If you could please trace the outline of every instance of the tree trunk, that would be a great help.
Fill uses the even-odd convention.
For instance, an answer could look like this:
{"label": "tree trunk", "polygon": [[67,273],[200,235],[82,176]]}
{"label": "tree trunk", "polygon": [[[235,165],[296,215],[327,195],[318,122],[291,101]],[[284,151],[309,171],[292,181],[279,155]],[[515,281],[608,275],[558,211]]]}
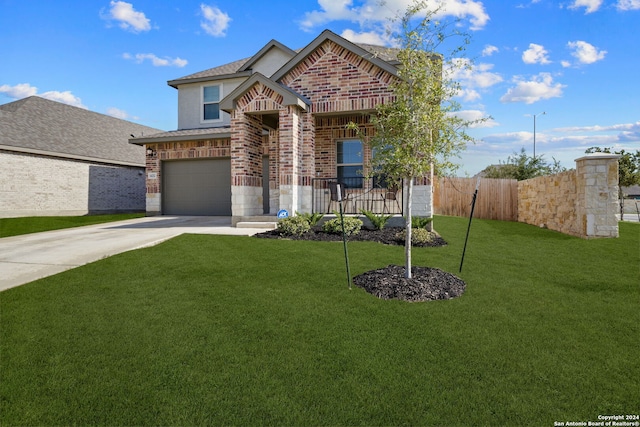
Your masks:
{"label": "tree trunk", "polygon": [[428,227],[428,231],[433,231],[434,224],[434,188],[435,184],[434,179],[434,163],[432,160],[430,163],[430,194],[429,209],[430,215],[432,219]]}
{"label": "tree trunk", "polygon": [[406,187],[406,193],[404,196],[406,201],[405,220],[405,235],[406,233],[405,242],[405,278],[412,279],[411,269],[412,229],[412,200],[413,178],[409,178]]}

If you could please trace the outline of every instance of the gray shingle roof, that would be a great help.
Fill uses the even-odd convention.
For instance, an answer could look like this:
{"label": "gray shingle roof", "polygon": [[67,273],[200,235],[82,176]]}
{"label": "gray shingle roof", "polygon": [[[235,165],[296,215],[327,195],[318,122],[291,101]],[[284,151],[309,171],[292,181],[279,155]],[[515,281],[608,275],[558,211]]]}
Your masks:
{"label": "gray shingle roof", "polygon": [[113,164],[145,165],[145,153],[143,147],[128,144],[131,134],[138,136],[147,135],[161,132],[161,130],[141,125],[65,104],[33,96],[0,106],[0,149],[43,154],[60,157],[90,160]]}

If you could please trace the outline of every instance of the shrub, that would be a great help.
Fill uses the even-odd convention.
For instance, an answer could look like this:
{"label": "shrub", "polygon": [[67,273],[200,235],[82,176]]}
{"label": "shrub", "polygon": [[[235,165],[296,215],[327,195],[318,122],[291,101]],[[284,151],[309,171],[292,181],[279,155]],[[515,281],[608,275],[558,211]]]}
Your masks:
{"label": "shrub", "polygon": [[[427,243],[433,241],[436,235],[424,228],[412,228],[411,239],[412,245],[418,245]],[[404,242],[406,237],[406,230],[404,229],[396,234],[396,240]]]}
{"label": "shrub", "polygon": [[432,222],[433,218],[431,217],[423,217],[413,216],[412,219],[412,229],[428,229],[429,224]]}
{"label": "shrub", "polygon": [[301,235],[309,231],[311,227],[307,219],[302,216],[292,216],[294,217],[289,217],[279,220],[277,224],[277,230],[283,235]]}
{"label": "shrub", "polygon": [[370,211],[362,209],[361,211],[373,225],[374,229],[382,230],[388,221],[392,216],[392,215],[375,214]]}
{"label": "shrub", "polygon": [[316,226],[319,221],[323,218],[324,214],[320,213],[300,213],[296,211],[296,216],[298,216],[304,218],[309,224],[312,227]]}
{"label": "shrub", "polygon": [[[345,217],[343,218],[344,222],[344,231],[347,236],[358,234],[363,224],[363,223],[360,219],[353,217]],[[342,226],[340,217],[338,216],[337,218],[326,221],[323,225],[323,231],[328,232],[326,233],[341,234],[342,232]]]}

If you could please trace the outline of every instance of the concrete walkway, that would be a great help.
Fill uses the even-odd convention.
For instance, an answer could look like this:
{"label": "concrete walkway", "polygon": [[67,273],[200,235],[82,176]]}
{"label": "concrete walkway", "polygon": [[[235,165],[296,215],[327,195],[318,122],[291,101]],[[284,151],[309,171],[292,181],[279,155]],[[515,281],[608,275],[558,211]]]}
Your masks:
{"label": "concrete walkway", "polygon": [[186,217],[158,216],[45,232],[12,237],[0,238],[0,291],[14,287],[117,254],[131,250],[152,246],[184,233],[204,234],[251,235],[266,230],[258,228],[231,228],[231,217]]}

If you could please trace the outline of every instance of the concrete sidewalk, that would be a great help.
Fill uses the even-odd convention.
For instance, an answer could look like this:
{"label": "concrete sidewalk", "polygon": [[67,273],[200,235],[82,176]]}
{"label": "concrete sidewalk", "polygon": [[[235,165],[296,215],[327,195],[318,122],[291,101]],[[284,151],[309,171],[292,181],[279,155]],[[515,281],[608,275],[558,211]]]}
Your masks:
{"label": "concrete sidewalk", "polygon": [[12,237],[0,238],[0,291],[14,287],[120,253],[154,245],[184,233],[203,234],[251,235],[266,230],[258,228],[231,228],[231,217],[192,217],[158,216],[45,232]]}

